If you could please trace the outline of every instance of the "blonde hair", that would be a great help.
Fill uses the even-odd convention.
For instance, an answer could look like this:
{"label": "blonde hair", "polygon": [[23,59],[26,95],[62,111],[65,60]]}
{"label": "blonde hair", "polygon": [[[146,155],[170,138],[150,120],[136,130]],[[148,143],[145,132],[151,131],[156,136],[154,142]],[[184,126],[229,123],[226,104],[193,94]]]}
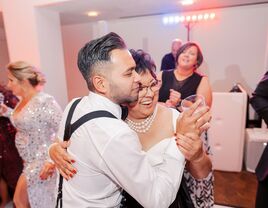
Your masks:
{"label": "blonde hair", "polygon": [[38,70],[33,66],[23,61],[18,61],[16,62],[8,63],[7,68],[14,77],[20,81],[27,79],[32,86],[34,87],[38,85],[44,85],[46,82],[45,76]]}

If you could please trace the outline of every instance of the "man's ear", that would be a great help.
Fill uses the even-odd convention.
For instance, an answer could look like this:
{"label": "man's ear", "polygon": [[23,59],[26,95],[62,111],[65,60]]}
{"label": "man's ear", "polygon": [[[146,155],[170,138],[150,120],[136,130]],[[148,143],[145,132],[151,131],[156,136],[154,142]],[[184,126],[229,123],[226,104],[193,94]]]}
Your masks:
{"label": "man's ear", "polygon": [[107,79],[104,76],[96,75],[94,77],[93,75],[92,82],[94,87],[96,91],[102,94],[106,94],[108,90],[108,86],[109,87]]}

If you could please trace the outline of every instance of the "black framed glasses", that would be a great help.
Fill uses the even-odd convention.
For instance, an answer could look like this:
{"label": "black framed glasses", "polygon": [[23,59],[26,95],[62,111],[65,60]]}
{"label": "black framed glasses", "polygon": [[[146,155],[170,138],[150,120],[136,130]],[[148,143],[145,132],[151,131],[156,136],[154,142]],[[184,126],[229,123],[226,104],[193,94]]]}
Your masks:
{"label": "black framed glasses", "polygon": [[146,96],[146,93],[147,95],[149,89],[154,93],[160,90],[162,82],[161,80],[155,80],[148,86],[142,85],[140,86],[139,97],[141,98],[145,96]]}

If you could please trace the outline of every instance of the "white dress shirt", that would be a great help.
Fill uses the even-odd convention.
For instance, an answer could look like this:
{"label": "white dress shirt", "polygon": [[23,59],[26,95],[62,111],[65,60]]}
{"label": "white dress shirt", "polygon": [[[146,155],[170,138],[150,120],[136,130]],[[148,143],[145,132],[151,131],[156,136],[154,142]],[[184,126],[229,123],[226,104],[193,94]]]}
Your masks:
{"label": "white dress shirt", "polygon": [[[90,92],[88,96],[84,97],[80,102],[76,108],[72,119],[72,123],[87,113],[98,110],[107,110],[119,119],[107,118],[99,118],[88,121],[77,129],[73,134],[71,138],[71,144],[68,151],[76,161],[74,165],[78,170],[76,175],[71,179],[63,182],[63,208],[85,208],[83,207],[98,208],[119,207],[121,199],[122,187],[142,205],[147,208],[167,208],[175,199],[180,183],[184,168],[185,161],[184,157],[178,149],[174,139],[169,141],[161,157],[161,161],[156,162],[152,162],[146,152],[143,151],[137,135],[134,131],[130,129],[126,123],[121,120],[121,110],[120,106],[112,102],[107,98],[97,94]],[[66,108],[60,125],[59,138],[63,138],[66,118],[72,102]]]}

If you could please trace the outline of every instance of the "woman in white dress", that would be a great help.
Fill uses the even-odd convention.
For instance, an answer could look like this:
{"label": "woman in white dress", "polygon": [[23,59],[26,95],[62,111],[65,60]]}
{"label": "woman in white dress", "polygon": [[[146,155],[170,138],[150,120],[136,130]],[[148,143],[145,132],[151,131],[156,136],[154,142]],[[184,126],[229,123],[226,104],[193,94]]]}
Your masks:
{"label": "woman in white dress", "polygon": [[15,141],[18,151],[23,160],[23,171],[18,180],[14,196],[14,202],[16,207],[23,208],[40,208],[55,207],[55,190],[56,182],[55,165],[48,160],[47,150],[49,146],[55,139],[55,135],[58,129],[59,122],[60,122],[62,113],[61,109],[53,97],[41,91],[42,86],[45,82],[44,76],[34,67],[25,62],[19,61],[17,62],[11,63],[7,66],[8,82],[7,87],[17,96],[21,98],[14,110],[9,108],[3,104],[0,106],[0,113],[10,118],[17,131]]}

